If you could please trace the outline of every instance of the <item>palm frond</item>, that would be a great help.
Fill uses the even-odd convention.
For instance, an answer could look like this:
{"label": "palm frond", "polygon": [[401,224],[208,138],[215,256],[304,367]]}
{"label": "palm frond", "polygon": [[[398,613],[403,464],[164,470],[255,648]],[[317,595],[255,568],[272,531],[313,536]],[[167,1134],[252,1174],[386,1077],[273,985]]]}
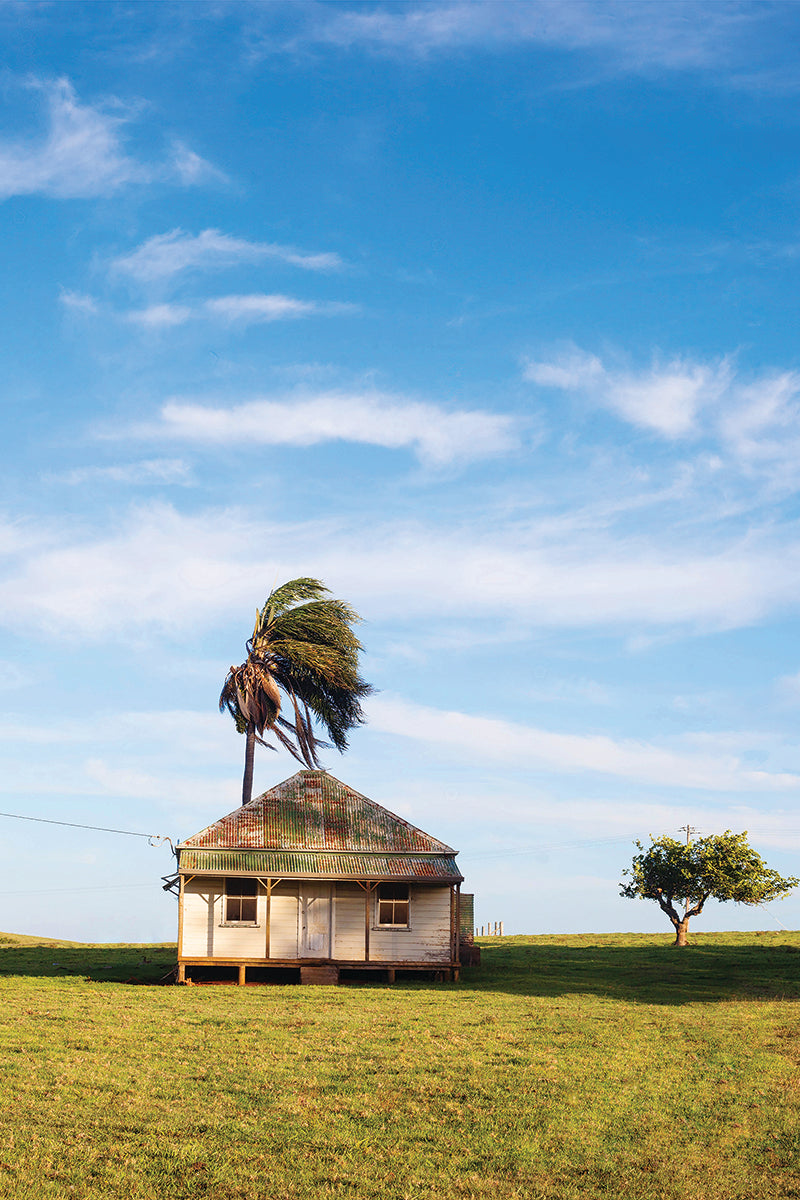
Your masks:
{"label": "palm frond", "polygon": [[273,619],[302,601],[321,599],[325,595],[329,594],[329,590],[321,581],[307,577],[299,577],[283,584],[271,591],[262,609],[258,611],[253,638],[265,629]]}
{"label": "palm frond", "polygon": [[295,741],[288,736],[280,729],[276,725],[272,731],[274,735],[296,760],[312,769],[320,764],[311,759],[299,749]]}
{"label": "palm frond", "polygon": [[[329,745],[317,736],[314,723],[322,726],[339,752],[347,748],[347,732],[365,721],[360,701],[374,690],[359,674],[359,656],[363,648],[353,628],[361,619],[350,604],[330,597],[329,590],[318,580],[302,576],[273,589],[257,615],[253,634],[247,643],[247,659],[240,667],[231,667],[220,695],[220,709],[229,711],[239,732],[255,734],[261,745],[267,730],[296,758],[311,768],[320,766],[318,752]],[[281,714],[281,693],[291,701],[291,715]]]}
{"label": "palm frond", "polygon": [[253,645],[258,645],[260,638],[272,643],[284,640],[300,640],[328,645],[336,645],[358,651],[362,648],[352,626],[360,622],[360,617],[349,604],[333,599],[321,599],[307,602],[276,614],[260,629]]}

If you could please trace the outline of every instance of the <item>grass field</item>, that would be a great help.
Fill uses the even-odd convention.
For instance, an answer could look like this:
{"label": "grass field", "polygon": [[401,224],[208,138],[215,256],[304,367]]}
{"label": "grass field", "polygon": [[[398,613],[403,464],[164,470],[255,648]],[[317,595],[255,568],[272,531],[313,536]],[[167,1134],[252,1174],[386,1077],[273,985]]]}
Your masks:
{"label": "grass field", "polygon": [[800,1197],[800,934],[695,934],[688,950],[676,951],[664,936],[624,935],[482,939],[483,965],[454,984],[410,983],[332,987],[158,987],[174,959],[174,946],[87,946],[0,935],[0,1197],[209,1198],[247,1200],[318,1197],[630,1198],[669,1200]]}

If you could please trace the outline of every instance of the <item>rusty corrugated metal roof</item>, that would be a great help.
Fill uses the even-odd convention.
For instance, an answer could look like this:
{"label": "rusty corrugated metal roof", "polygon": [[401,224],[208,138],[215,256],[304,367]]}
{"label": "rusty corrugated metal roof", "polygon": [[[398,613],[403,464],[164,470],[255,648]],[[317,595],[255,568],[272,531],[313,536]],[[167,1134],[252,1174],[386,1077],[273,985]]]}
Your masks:
{"label": "rusty corrugated metal roof", "polygon": [[241,873],[271,876],[308,878],[401,879],[407,880],[459,882],[462,878],[452,856],[381,854],[372,853],[362,854],[345,853],[261,850],[222,850],[185,847],[180,852],[180,870],[187,873],[196,872],[225,875]]}
{"label": "rusty corrugated metal roof", "polygon": [[438,856],[453,856],[457,852],[325,772],[304,770],[267,791],[250,804],[236,810],[180,844],[184,847],[223,849],[260,849],[370,853],[428,854]]}

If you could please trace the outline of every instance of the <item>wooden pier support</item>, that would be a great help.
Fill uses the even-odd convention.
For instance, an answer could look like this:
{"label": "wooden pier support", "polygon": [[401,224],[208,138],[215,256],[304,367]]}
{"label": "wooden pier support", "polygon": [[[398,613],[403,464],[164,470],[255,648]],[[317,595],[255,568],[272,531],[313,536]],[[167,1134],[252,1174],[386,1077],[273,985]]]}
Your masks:
{"label": "wooden pier support", "polygon": [[338,985],[339,981],[339,970],[338,966],[330,965],[301,965],[300,970],[301,980],[301,984],[331,985]]}

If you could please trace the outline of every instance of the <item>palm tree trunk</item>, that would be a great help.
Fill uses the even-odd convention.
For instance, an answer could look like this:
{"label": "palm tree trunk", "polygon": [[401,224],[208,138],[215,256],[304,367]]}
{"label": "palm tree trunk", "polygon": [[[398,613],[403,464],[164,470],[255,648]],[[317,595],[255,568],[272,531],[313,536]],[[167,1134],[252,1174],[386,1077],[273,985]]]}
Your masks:
{"label": "palm tree trunk", "polygon": [[246,742],[245,763],[242,792],[242,805],[244,806],[250,803],[252,798],[253,782],[254,756],[256,740],[256,731],[254,722],[248,722],[246,732]]}

